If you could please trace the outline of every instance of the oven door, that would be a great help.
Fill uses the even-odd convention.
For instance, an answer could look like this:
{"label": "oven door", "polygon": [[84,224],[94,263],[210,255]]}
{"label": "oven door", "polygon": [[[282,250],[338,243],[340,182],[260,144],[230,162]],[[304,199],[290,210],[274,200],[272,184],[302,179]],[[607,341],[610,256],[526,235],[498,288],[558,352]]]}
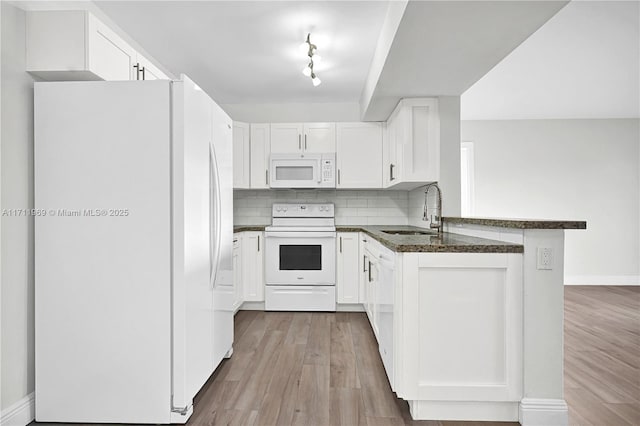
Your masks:
{"label": "oven door", "polygon": [[265,234],[266,245],[265,254],[266,259],[265,270],[266,285],[335,285],[336,278],[335,263],[336,254],[335,250],[336,242],[336,232],[310,232],[302,231],[298,232],[270,231]]}

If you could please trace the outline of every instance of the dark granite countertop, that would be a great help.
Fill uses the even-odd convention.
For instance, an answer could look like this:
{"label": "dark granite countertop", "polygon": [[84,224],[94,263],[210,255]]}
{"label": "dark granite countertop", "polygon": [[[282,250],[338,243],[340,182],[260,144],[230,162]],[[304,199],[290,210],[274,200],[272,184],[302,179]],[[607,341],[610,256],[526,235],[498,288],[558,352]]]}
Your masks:
{"label": "dark granite countertop", "polygon": [[586,229],[586,221],[551,220],[521,219],[497,218],[456,217],[444,217],[443,221],[449,224],[468,224],[521,229]]}
{"label": "dark granite countertop", "polygon": [[422,228],[410,226],[385,225],[369,226],[336,226],[338,232],[363,232],[372,237],[386,247],[396,252],[431,252],[454,253],[523,253],[524,249],[522,245],[446,232],[439,235],[435,233],[428,235],[402,235],[388,234],[381,231],[386,230],[415,231],[430,232]]}
{"label": "dark granite countertop", "polygon": [[267,225],[237,225],[239,226],[234,226],[233,231],[235,233],[239,232],[256,231],[264,231],[266,226]]}

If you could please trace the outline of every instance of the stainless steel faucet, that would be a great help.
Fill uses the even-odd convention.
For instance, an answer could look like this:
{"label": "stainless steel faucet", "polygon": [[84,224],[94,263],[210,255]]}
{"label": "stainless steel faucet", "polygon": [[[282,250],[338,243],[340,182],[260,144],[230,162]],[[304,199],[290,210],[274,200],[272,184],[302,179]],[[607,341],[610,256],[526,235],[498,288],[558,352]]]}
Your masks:
{"label": "stainless steel faucet", "polygon": [[[437,229],[439,234],[443,232],[442,209],[442,203],[441,190],[438,185],[436,181],[427,185],[425,191],[425,197],[423,217],[423,221],[431,220],[429,225],[431,229]],[[435,188],[437,191],[437,204],[435,214],[432,213],[429,217],[428,199],[428,195],[431,188]]]}

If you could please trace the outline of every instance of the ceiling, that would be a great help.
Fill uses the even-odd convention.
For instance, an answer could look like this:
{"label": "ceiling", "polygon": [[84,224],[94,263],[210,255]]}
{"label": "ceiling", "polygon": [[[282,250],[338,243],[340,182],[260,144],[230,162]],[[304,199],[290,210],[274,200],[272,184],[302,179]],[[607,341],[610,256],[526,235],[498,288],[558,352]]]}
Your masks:
{"label": "ceiling", "polygon": [[[158,61],[174,74],[186,73],[192,78],[219,103],[227,104],[246,103],[283,103],[358,102],[388,5],[386,1],[167,1],[102,1],[95,4]],[[311,41],[318,46],[318,53],[324,58],[315,68],[322,84],[316,88],[301,72],[307,63],[306,54],[300,52],[299,47],[306,37],[308,31],[312,33]]]}
{"label": "ceiling", "polygon": [[618,118],[640,117],[640,3],[636,1],[573,1],[552,18],[546,24],[463,94],[461,101],[462,119],[481,119]]}

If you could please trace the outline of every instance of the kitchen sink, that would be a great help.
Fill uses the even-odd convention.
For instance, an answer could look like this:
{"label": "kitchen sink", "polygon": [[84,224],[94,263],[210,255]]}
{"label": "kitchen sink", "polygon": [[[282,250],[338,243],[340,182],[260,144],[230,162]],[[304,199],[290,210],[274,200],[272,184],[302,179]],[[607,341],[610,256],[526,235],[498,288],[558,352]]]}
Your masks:
{"label": "kitchen sink", "polygon": [[438,233],[434,231],[427,231],[429,230],[424,231],[404,230],[382,230],[381,232],[388,234],[397,235],[435,235]]}

